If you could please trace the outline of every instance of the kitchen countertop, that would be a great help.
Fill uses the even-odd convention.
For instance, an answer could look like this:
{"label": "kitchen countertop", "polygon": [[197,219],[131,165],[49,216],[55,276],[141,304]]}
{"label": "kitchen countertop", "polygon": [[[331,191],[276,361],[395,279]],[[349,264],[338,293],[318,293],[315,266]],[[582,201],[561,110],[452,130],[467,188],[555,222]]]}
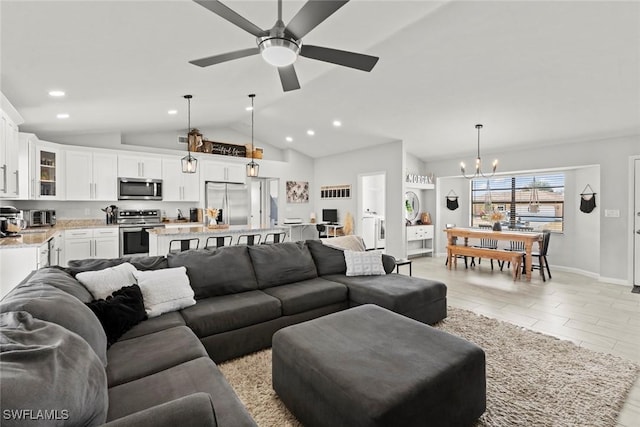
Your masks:
{"label": "kitchen countertop", "polygon": [[230,226],[227,228],[211,228],[201,225],[186,225],[183,227],[157,228],[148,230],[149,235],[162,236],[169,236],[174,237],[182,235],[204,235],[232,233],[232,234],[256,232],[279,231],[286,231],[288,228],[275,226],[276,227],[252,227],[248,225],[242,225]]}
{"label": "kitchen countertop", "polygon": [[104,220],[82,219],[72,219],[70,220],[58,220],[54,227],[32,227],[20,231],[20,237],[10,237],[0,238],[0,249],[32,247],[38,247],[53,237],[57,233],[69,229],[119,227],[116,223],[107,225]]}

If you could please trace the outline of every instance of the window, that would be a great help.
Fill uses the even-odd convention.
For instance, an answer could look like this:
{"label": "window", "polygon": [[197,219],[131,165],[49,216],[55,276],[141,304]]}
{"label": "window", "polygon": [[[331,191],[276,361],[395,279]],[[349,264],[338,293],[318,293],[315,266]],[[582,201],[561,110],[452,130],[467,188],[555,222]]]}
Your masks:
{"label": "window", "polygon": [[501,222],[503,226],[516,229],[531,227],[534,231],[548,230],[558,232],[563,232],[565,176],[562,172],[552,174],[504,176],[487,179],[472,179],[471,193],[472,207],[471,226],[490,225],[497,221]]}

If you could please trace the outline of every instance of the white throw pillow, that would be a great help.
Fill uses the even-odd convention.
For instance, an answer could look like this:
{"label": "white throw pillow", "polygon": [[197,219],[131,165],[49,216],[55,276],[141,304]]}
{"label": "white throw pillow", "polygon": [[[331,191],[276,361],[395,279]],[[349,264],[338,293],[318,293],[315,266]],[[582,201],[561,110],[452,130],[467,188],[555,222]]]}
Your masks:
{"label": "white throw pillow", "polygon": [[332,238],[325,239],[321,239],[321,241],[324,245],[344,250],[361,251],[365,251],[366,249],[362,237],[355,235],[348,235],[346,236],[340,236]]}
{"label": "white throw pillow", "polygon": [[76,274],[76,279],[86,287],[95,299],[105,299],[113,293],[125,286],[136,284],[136,278],[134,274],[137,270],[131,263],[124,263],[119,265],[101,270],[84,272]]}
{"label": "white throw pillow", "polygon": [[386,275],[382,261],[382,252],[378,251],[357,251],[345,250],[344,253],[346,265],[347,267],[346,276]]}
{"label": "white throw pillow", "polygon": [[189,279],[186,273],[186,269],[183,265],[182,267],[170,268],[148,271],[136,271],[135,275],[143,296],[145,310],[149,318],[158,316],[164,313],[178,310],[195,304],[194,292],[190,285]]}

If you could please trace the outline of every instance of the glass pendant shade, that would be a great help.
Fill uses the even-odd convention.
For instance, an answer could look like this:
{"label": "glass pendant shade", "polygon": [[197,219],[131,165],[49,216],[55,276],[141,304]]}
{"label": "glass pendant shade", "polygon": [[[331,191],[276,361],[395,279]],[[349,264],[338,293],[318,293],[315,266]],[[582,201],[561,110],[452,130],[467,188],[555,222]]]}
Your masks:
{"label": "glass pendant shade", "polygon": [[259,173],[259,164],[253,161],[252,161],[246,165],[246,172],[248,177],[258,177]]}
{"label": "glass pendant shade", "polygon": [[189,153],[189,154],[181,159],[182,167],[182,172],[185,173],[196,173],[197,169],[197,164],[198,162],[196,158],[191,155],[191,153]]}

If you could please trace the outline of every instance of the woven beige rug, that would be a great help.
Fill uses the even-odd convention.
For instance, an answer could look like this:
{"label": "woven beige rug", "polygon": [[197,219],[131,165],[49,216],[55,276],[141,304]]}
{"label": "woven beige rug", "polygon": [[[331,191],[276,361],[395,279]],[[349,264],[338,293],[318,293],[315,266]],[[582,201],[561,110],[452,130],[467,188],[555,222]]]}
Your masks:
{"label": "woven beige rug", "polygon": [[[485,350],[487,358],[487,410],[478,422],[477,426],[552,426],[556,427],[595,426],[615,426],[617,416],[631,387],[640,372],[640,366],[624,359],[578,347],[572,343],[527,330],[508,323],[484,317],[462,309],[449,308],[449,317],[436,327],[478,344]],[[221,364],[220,368],[260,427],[301,426],[280,401],[271,386],[271,350],[263,351]]]}

